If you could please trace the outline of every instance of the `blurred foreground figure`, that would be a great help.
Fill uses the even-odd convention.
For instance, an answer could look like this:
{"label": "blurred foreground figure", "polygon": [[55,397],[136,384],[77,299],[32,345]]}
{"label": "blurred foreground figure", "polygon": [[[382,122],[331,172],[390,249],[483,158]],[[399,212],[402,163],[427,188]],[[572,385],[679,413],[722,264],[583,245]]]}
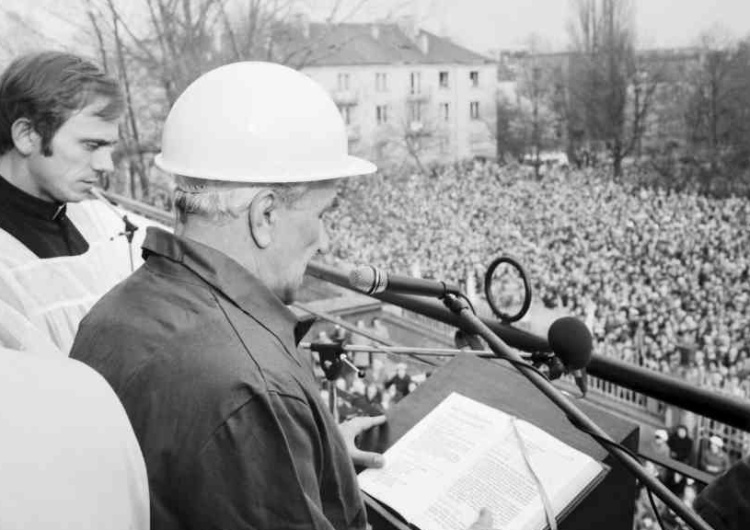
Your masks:
{"label": "blurred foreground figure", "polygon": [[0,348],[0,462],[0,527],[4,530],[54,530],[65,529],[88,530],[149,530],[149,502],[146,470],[137,441],[124,410],[117,397],[101,376],[82,363],[66,358],[45,358]]}

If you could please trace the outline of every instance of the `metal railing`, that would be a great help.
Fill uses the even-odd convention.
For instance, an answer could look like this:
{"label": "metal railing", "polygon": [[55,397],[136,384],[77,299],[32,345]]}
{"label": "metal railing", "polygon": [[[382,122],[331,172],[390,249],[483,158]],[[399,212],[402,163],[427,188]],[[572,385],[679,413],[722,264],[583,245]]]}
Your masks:
{"label": "metal railing", "polygon": [[[750,403],[733,397],[716,393],[690,384],[685,381],[615,359],[599,355],[593,355],[587,371],[593,376],[633,392],[643,394],[662,402],[676,406],[735,428],[750,432]],[[394,294],[385,292],[372,296],[382,301],[399,306],[409,311],[458,327],[460,326],[459,319],[439,302],[413,296]],[[527,351],[552,351],[546,339],[517,328],[484,318],[483,322],[511,347]],[[338,269],[318,263],[311,263],[308,268],[308,274],[349,289],[348,275]]]}

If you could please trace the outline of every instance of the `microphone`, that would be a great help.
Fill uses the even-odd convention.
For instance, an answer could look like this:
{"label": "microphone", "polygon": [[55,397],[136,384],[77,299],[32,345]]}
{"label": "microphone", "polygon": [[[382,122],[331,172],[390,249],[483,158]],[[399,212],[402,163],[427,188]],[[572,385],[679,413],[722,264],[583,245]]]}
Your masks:
{"label": "microphone", "polygon": [[548,331],[548,341],[554,353],[562,362],[568,372],[573,374],[576,384],[585,397],[587,391],[587,384],[586,369],[591,359],[593,344],[593,338],[587,326],[578,319],[571,317],[562,317],[553,322]]}
{"label": "microphone", "polygon": [[389,274],[381,269],[367,265],[354,268],[349,275],[349,283],[351,287],[367,294],[377,294],[385,291],[406,294],[443,298],[448,294],[460,294],[461,292],[458,286],[440,281],[415,278]]}

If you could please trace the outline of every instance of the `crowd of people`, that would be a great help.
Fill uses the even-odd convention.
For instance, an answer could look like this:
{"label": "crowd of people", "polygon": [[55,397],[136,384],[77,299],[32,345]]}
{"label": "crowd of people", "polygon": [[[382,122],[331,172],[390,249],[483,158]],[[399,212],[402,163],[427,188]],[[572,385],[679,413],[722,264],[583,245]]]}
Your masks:
{"label": "crowd of people", "polygon": [[[336,411],[340,420],[362,415],[376,416],[383,413],[413,391],[428,376],[428,372],[412,363],[403,362],[398,355],[386,353],[377,353],[379,341],[370,340],[366,335],[374,336],[385,340],[389,340],[389,330],[379,317],[373,317],[369,325],[363,320],[357,320],[356,325],[357,331],[351,333],[336,323],[329,329],[321,329],[315,338],[315,342],[324,344],[337,342],[343,345],[351,345],[373,349],[368,351],[355,351],[349,355],[353,366],[360,370],[356,373],[352,366],[335,371],[333,382],[337,390]],[[320,357],[315,362],[317,375],[321,383],[321,393],[325,402],[329,403],[331,377],[321,366]]]}
{"label": "crowd of people", "polygon": [[[535,299],[544,305],[584,319],[594,334],[597,353],[616,357],[656,371],[677,375],[694,384],[745,399],[750,399],[750,335],[745,316],[750,308],[750,270],[748,221],[750,201],[743,197],[715,198],[693,193],[612,181],[602,170],[551,171],[538,180],[526,168],[467,161],[437,168],[428,174],[383,174],[371,179],[353,179],[345,183],[343,194],[347,199],[331,220],[334,259],[379,265],[392,272],[434,278],[459,283],[481,297],[485,268],[499,255],[511,255],[521,262],[531,280]],[[664,455],[718,476],[731,464],[722,438],[679,425],[670,433],[657,431]],[[677,473],[655,466],[654,470],[689,506],[701,487]],[[645,492],[638,504],[638,528],[648,528],[656,522]],[[669,527],[675,527],[667,509],[660,514]],[[694,444],[691,436],[706,436],[700,443]]]}
{"label": "crowd of people", "polygon": [[713,199],[705,196],[615,183],[600,171],[551,172],[538,181],[523,168],[471,162],[441,167],[428,175],[381,175],[376,178],[353,179],[345,183],[344,202],[331,219],[333,254],[341,259],[376,264],[394,272],[448,280],[481,288],[485,268],[497,255],[514,255],[524,266],[532,282],[535,299],[550,308],[558,308],[587,320],[597,341],[597,353],[614,356],[661,372],[679,373],[689,381],[738,396],[750,397],[748,346],[750,337],[745,317],[750,306],[750,259],[747,254],[750,235],[746,228],[750,209],[750,201],[744,198]]}

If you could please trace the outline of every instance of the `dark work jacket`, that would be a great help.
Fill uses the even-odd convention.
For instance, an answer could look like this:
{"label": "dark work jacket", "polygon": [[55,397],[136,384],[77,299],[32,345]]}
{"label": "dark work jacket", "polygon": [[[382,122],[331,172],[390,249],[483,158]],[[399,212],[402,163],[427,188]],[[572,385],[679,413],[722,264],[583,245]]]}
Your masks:
{"label": "dark work jacket", "polygon": [[310,362],[297,351],[296,318],[280,300],[236,262],[212,248],[150,227],[143,247],[146,264],[101,299],[83,321],[70,355],[90,365],[104,375],[122,400],[144,453],[151,492],[152,530],[317,529],[364,529],[366,524],[364,507],[351,460],[335,422],[323,404]]}
{"label": "dark work jacket", "polygon": [[731,466],[728,471],[719,477],[706,487],[694,501],[693,506],[697,513],[716,530],[745,530],[750,527],[750,456]]}

